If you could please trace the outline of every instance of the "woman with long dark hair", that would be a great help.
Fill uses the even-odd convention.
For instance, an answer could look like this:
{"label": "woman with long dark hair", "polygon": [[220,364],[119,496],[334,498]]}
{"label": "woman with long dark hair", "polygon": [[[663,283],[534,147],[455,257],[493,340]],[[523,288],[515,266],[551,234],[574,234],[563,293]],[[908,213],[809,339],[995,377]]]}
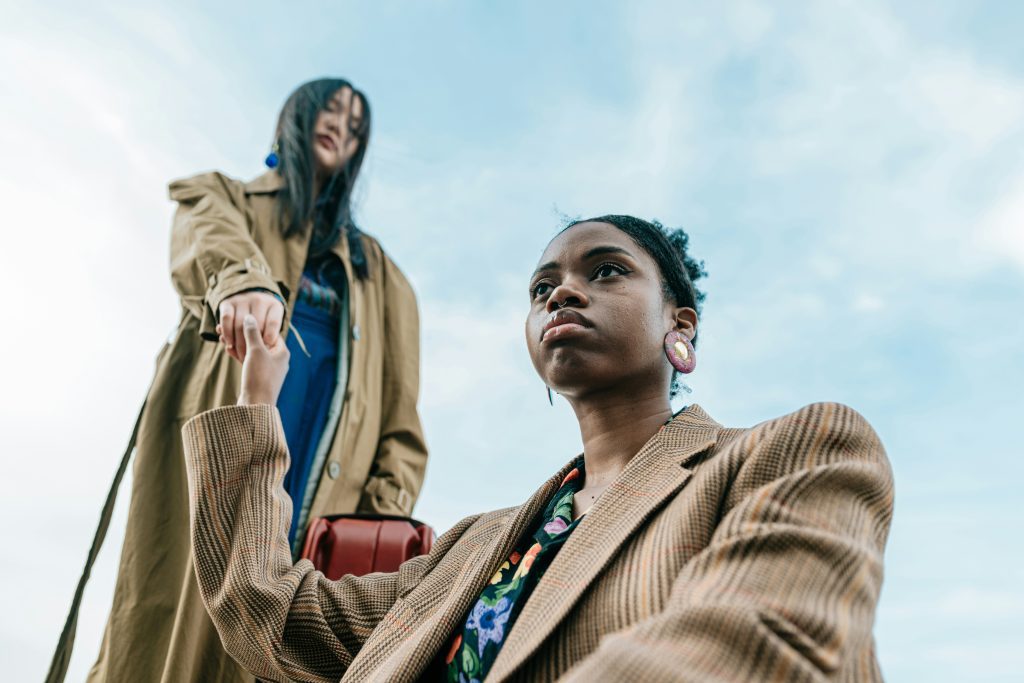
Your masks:
{"label": "woman with long dark hair", "polygon": [[236,401],[249,349],[242,320],[251,319],[266,346],[291,349],[291,363],[276,401],[292,461],[282,483],[294,512],[286,534],[292,552],[300,546],[306,523],[314,516],[355,511],[409,515],[420,490],[427,456],[417,411],[419,359],[417,301],[406,279],[377,243],[358,228],[352,216],[352,193],[366,150],[372,122],[368,99],[344,79],[321,79],[304,84],[291,94],[281,111],[266,173],[247,183],[213,172],[173,182],[169,194],[178,204],[172,231],[171,274],[183,308],[175,337],[163,351],[139,426],[131,506],[114,599],[99,658],[90,675],[90,681],[252,681],[252,677],[227,656],[200,600],[189,542],[189,503],[180,433],[181,425],[195,414]]}
{"label": "woman with long dark hair", "polygon": [[[258,676],[275,681],[645,681],[880,681],[871,634],[893,501],[890,466],[871,425],[852,409],[835,403],[815,404],[751,428],[725,428],[695,404],[673,414],[669,401],[677,376],[694,370],[702,265],[688,254],[686,234],[628,216],[604,216],[572,224],[549,243],[529,281],[525,342],[543,383],[566,398],[575,412],[584,448],[521,506],[468,517],[441,536],[429,554],[408,561],[395,573],[328,580],[306,560],[293,564],[287,542],[288,503],[274,493],[288,467],[288,453],[275,405],[289,355],[283,344],[264,345],[254,319],[242,321],[251,344],[238,405],[202,413],[183,428],[193,509],[193,545],[203,598],[229,652]],[[497,415],[493,425],[496,438],[511,439]]]}

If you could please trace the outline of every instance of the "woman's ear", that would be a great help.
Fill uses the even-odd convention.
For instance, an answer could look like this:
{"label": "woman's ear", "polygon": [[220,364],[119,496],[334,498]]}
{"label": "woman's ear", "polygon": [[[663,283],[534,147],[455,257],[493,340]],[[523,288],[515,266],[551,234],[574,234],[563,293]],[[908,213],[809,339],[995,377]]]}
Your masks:
{"label": "woman's ear", "polygon": [[673,329],[684,334],[687,338],[691,340],[696,336],[698,321],[697,312],[692,308],[686,307],[674,308],[673,311],[674,316],[673,323]]}

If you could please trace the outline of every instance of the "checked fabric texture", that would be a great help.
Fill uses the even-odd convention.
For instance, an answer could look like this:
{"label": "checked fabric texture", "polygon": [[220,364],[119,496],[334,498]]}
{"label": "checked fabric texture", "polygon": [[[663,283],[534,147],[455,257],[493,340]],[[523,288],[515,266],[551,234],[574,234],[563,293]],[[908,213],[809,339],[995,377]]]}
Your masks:
{"label": "checked fabric texture", "polygon": [[[882,445],[866,420],[847,406],[823,402],[748,429],[722,428],[698,406],[690,406],[650,439],[574,529],[523,606],[487,676],[486,681],[879,681],[872,630],[893,503],[892,474]],[[552,476],[521,506],[468,517],[440,537],[430,553],[406,562],[397,572],[329,581],[306,560],[293,565],[285,534],[292,510],[281,485],[289,461],[276,409],[269,406],[232,406],[209,411],[188,422],[184,431],[191,500],[193,550],[202,597],[229,653],[261,679],[277,681],[418,681],[443,656],[492,577],[535,526],[574,463]]]}

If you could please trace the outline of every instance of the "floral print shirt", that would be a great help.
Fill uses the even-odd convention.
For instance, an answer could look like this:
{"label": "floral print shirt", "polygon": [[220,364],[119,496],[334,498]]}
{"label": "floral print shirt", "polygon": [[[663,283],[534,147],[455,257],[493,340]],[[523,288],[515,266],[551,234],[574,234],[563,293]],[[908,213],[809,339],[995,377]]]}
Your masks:
{"label": "floral print shirt", "polygon": [[517,617],[538,582],[563,544],[583,518],[572,520],[574,495],[582,488],[585,471],[583,458],[579,457],[544,511],[541,526],[517,548],[495,574],[469,613],[463,628],[452,640],[445,661],[447,668],[447,680],[456,683],[479,683],[486,677]]}

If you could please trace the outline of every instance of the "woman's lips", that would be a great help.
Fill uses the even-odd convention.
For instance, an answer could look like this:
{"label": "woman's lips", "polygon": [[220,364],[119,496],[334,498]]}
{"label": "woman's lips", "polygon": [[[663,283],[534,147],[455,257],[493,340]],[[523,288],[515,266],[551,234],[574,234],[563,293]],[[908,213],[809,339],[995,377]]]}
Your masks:
{"label": "woman's lips", "polygon": [[589,320],[573,309],[560,309],[551,314],[542,329],[541,342],[577,336],[583,333],[592,326]]}
{"label": "woman's lips", "polygon": [[544,342],[576,336],[585,332],[588,328],[581,324],[569,322],[565,322],[549,328],[544,332],[541,341]]}
{"label": "woman's lips", "polygon": [[337,146],[333,139],[329,136],[320,134],[316,138],[320,144],[328,149],[333,152],[337,150]]}

